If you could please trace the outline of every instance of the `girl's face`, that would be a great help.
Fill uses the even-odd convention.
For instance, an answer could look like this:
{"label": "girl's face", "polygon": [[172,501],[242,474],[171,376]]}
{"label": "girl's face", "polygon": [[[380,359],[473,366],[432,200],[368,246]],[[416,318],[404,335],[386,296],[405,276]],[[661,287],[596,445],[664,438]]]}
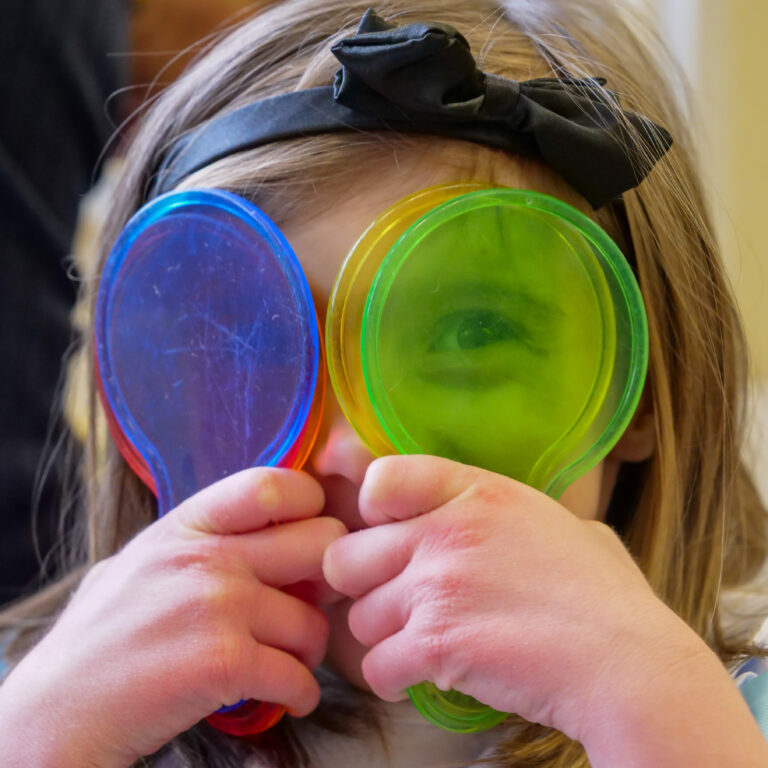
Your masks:
{"label": "girl's face", "polygon": [[[404,197],[428,186],[467,179],[466,167],[475,168],[472,179],[510,187],[536,190],[558,197],[588,213],[589,208],[577,195],[546,170],[493,151],[467,145],[449,145],[415,159],[392,161],[390,167],[371,169],[364,180],[343,190],[331,185],[317,189],[317,211],[304,211],[292,220],[280,221],[279,225],[296,252],[311,286],[321,325],[324,321],[332,288],[345,256],[368,225],[390,206]],[[352,531],[366,526],[358,511],[358,494],[368,466],[375,458],[346,420],[332,389],[328,386],[322,425],[315,445],[305,468],[324,488],[326,500],[324,514],[338,518]],[[613,486],[616,471],[606,471],[605,460],[573,483],[559,501],[577,516],[586,519],[603,519]],[[367,688],[360,674],[359,662],[365,650],[351,635],[346,626],[346,614],[350,601],[345,601],[330,608],[331,632],[328,657],[347,679]]]}
{"label": "girl's face", "polygon": [[[366,179],[342,190],[332,185],[317,189],[317,210],[303,210],[294,220],[279,221],[280,227],[297,254],[312,289],[321,326],[324,322],[332,288],[346,255],[363,232],[384,210],[408,195],[432,185],[467,180],[466,167],[474,167],[472,179],[502,186],[540,191],[560,198],[586,212],[590,210],[584,201],[546,169],[492,150],[463,144],[446,143],[443,149],[434,150],[419,157],[394,158],[389,166],[372,169]],[[368,464],[375,458],[345,418],[330,385],[327,389],[323,420],[318,439],[305,469],[320,481],[326,492],[326,513],[341,520],[352,530],[364,526],[357,510],[357,494]],[[602,489],[602,468],[602,463],[569,487],[560,501],[580,518],[602,519],[611,489]],[[578,348],[569,351],[578,354]]]}

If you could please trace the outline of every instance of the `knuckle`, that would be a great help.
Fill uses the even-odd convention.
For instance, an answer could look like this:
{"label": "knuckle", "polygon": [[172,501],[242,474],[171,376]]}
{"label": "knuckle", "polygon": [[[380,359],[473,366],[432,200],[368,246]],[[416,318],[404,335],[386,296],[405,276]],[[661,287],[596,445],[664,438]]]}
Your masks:
{"label": "knuckle", "polygon": [[178,592],[179,597],[177,603],[180,612],[184,617],[186,621],[192,623],[198,636],[210,637],[214,643],[222,630],[226,613],[227,603],[231,603],[231,598],[222,583],[217,580],[207,579],[187,581],[179,587]]}
{"label": "knuckle", "polygon": [[264,600],[263,584],[254,579],[247,579],[234,575],[224,575],[207,571],[191,574],[182,574],[179,579],[178,593],[185,597],[188,605],[193,613],[193,627],[215,635],[219,628],[229,626],[240,626],[252,612],[259,611]]}
{"label": "knuckle", "polygon": [[540,493],[529,487],[505,477],[495,476],[488,473],[470,487],[465,494],[462,506],[463,514],[467,520],[467,512],[472,513],[468,516],[473,522],[475,531],[487,540],[501,525],[519,537],[526,537],[539,531],[541,526],[540,517],[529,512],[538,502],[530,495]]}
{"label": "knuckle", "polygon": [[424,677],[443,690],[450,690],[454,684],[453,676],[449,672],[450,666],[449,662],[450,652],[446,634],[433,627],[429,627],[419,633],[415,645],[414,652],[419,660],[420,666],[425,672]]}
{"label": "knuckle", "polygon": [[465,590],[466,584],[463,575],[452,567],[439,563],[433,565],[424,572],[415,587],[415,603],[423,607],[429,607],[439,611],[455,603]]}
{"label": "knuckle", "polygon": [[416,652],[425,672],[425,678],[442,690],[455,689],[465,676],[476,655],[476,646],[469,639],[465,628],[455,626],[454,622],[437,619],[433,616],[427,615],[421,617],[419,628],[416,634],[418,638]]}
{"label": "knuckle", "polygon": [[450,551],[453,555],[463,550],[476,548],[487,537],[489,528],[488,523],[482,514],[468,516],[466,512],[454,511],[450,513],[434,515],[429,518],[428,523],[431,534],[422,538],[422,546],[432,552],[445,552]]}
{"label": "knuckle", "polygon": [[519,493],[517,485],[507,478],[498,478],[489,474],[484,474],[475,482],[471,485],[467,492],[467,501],[476,509],[492,509],[508,507],[513,504]]}
{"label": "knuckle", "polygon": [[206,690],[212,692],[218,701],[232,705],[242,697],[242,692],[238,689],[241,672],[249,662],[245,639],[228,632],[221,631],[210,637],[203,658],[197,660],[201,673],[202,681]]}
{"label": "knuckle", "polygon": [[193,599],[197,596],[197,601],[201,609],[216,620],[225,606],[232,605],[234,596],[231,591],[223,581],[216,578],[204,578],[199,580],[192,580],[188,587],[189,594]]}
{"label": "knuckle", "polygon": [[225,555],[224,548],[224,538],[211,534],[207,534],[192,541],[183,541],[167,547],[164,559],[164,565],[177,570],[196,569],[204,568],[215,562],[220,562]]}
{"label": "knuckle", "polygon": [[182,502],[169,513],[153,523],[150,527],[155,530],[155,537],[158,541],[166,537],[187,537],[194,536],[215,530],[211,520],[211,502],[206,503],[199,493]]}
{"label": "knuckle", "polygon": [[413,608],[412,612],[423,626],[428,627],[429,631],[444,635],[456,621],[456,617],[462,613],[464,608],[466,589],[466,584],[461,575],[445,571],[440,571],[423,579],[414,587]]}

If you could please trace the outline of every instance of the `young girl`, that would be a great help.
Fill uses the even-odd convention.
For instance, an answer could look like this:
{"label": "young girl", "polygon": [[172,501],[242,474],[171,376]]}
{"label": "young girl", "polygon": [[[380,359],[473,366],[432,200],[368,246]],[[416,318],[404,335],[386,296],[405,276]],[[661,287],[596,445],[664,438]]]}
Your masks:
{"label": "young girl", "polygon": [[[318,439],[303,470],[252,468],[232,475],[182,502],[158,521],[155,499],[109,441],[104,456],[93,431],[85,479],[87,527],[79,544],[80,563],[49,589],[4,614],[4,625],[15,629],[9,655],[16,664],[0,688],[0,749],[6,766],[215,766],[468,765],[480,760],[502,766],[768,766],[768,747],[724,665],[758,652],[749,642],[761,618],[742,609],[742,622],[725,621],[725,592],[752,580],[765,560],[764,514],[739,459],[746,357],[739,322],[713,241],[681,111],[657,64],[634,34],[620,5],[596,0],[530,2],[482,0],[383,0],[376,12],[397,27],[429,20],[461,31],[484,72],[517,81],[543,77],[607,78],[622,105],[667,129],[676,143],[642,182],[596,212],[584,198],[593,168],[567,184],[563,169],[528,151],[515,152],[445,136],[441,130],[364,130],[295,136],[217,158],[177,181],[182,188],[224,188],[253,201],[276,222],[299,257],[322,319],[343,257],[372,220],[400,198],[434,185],[469,181],[547,193],[592,216],[619,244],[638,275],[650,331],[649,375],[636,414],[611,452],[556,500],[500,474],[426,454],[376,458],[356,435],[329,389]],[[101,266],[123,225],[144,204],[172,143],[213,118],[274,95],[329,84],[339,66],[329,47],[354,34],[367,5],[347,0],[291,0],[259,14],[221,40],[154,103],[131,148],[106,231]],[[404,690],[426,679],[514,715],[494,730],[472,735],[447,733],[422,720],[404,699]],[[282,703],[290,714],[256,739],[232,738],[199,721],[242,698]],[[660,141],[660,130],[645,143],[625,135],[621,153]],[[594,165],[594,176],[610,175],[621,158]],[[568,145],[566,163],[580,161],[578,146]],[[607,93],[600,103],[619,110]]]}

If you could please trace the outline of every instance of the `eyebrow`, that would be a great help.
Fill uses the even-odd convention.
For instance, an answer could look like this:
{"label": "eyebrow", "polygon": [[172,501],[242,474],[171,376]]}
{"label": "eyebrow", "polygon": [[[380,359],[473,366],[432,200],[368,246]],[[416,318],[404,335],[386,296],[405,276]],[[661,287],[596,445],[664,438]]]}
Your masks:
{"label": "eyebrow", "polygon": [[550,315],[564,315],[563,311],[557,303],[536,297],[527,291],[500,284],[496,281],[483,282],[475,280],[471,281],[462,281],[451,278],[443,282],[442,276],[438,276],[437,283],[432,290],[425,289],[425,293],[435,294],[444,290],[454,293],[464,293],[468,295],[490,295],[512,305],[520,306],[534,313],[546,313]]}

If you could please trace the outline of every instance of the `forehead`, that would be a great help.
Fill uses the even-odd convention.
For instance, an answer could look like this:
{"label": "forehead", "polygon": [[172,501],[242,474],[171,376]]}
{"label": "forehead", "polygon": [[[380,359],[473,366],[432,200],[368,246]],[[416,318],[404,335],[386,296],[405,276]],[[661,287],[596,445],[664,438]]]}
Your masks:
{"label": "forehead", "polygon": [[317,301],[324,310],[337,274],[346,255],[368,226],[388,208],[403,198],[429,186],[456,181],[478,181],[500,186],[534,190],[555,196],[586,212],[590,210],[585,201],[554,173],[540,164],[512,156],[506,153],[462,142],[441,142],[436,145],[394,153],[391,158],[380,160],[363,172],[358,180],[343,187],[332,180],[316,186],[313,198],[289,218],[280,222],[280,227],[299,258]]}

